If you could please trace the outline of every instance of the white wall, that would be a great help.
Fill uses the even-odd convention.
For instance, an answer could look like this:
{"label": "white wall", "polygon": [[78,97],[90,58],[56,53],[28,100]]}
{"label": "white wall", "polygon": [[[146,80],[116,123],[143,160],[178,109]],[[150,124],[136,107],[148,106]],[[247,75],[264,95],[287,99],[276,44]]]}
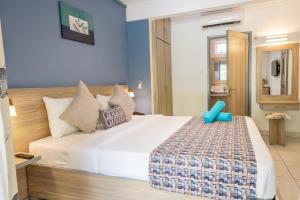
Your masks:
{"label": "white wall", "polygon": [[[223,28],[204,30],[201,29],[201,19],[200,15],[195,15],[180,17],[173,17],[171,21],[172,41],[172,55],[173,77],[173,91],[174,115],[199,115],[207,109],[208,88],[207,39],[208,36],[225,35],[227,29],[238,31],[252,31],[253,37],[280,34],[300,31],[300,24],[298,19],[300,18],[300,0],[277,0],[275,1],[266,2],[244,6],[244,23],[241,25]],[[252,102],[252,116],[258,126],[261,130],[268,130],[268,122],[265,118],[265,113],[261,110],[256,102],[256,93],[255,89],[256,81],[255,73],[256,63],[256,49],[253,38],[252,59],[252,69],[251,73],[252,77],[252,92],[251,96]],[[300,132],[300,111],[287,112],[293,117],[292,121],[288,121],[286,125],[287,132]]]}

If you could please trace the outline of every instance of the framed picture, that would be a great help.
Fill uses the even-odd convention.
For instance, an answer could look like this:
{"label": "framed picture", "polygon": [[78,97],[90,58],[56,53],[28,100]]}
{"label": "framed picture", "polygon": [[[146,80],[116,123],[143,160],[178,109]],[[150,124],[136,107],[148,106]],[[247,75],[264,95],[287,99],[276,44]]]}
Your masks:
{"label": "framed picture", "polygon": [[59,4],[60,14],[61,26],[61,30],[62,36],[63,38],[81,42],[93,45],[95,45],[94,32],[93,19],[91,15],[86,12],[72,6],[60,0]]}

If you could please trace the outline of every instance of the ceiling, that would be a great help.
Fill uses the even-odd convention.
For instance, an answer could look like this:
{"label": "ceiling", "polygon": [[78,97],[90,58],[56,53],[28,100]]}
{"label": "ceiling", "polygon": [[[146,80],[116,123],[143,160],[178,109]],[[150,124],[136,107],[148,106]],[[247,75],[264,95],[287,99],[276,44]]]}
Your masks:
{"label": "ceiling", "polygon": [[267,1],[274,1],[272,0],[117,0],[127,5],[126,12],[127,21],[133,21],[145,19],[155,19],[161,18],[181,15],[185,15],[189,13],[192,13],[224,9],[239,7],[243,5]]}

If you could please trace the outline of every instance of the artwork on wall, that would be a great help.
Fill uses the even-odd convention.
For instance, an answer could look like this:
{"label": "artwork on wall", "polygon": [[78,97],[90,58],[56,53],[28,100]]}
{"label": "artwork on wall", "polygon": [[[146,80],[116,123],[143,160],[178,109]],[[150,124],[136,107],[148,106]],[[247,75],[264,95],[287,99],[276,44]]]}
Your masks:
{"label": "artwork on wall", "polygon": [[62,36],[63,38],[81,42],[89,44],[95,45],[94,33],[93,20],[92,16],[86,12],[72,6],[60,0],[59,4],[60,12],[61,26],[61,30]]}

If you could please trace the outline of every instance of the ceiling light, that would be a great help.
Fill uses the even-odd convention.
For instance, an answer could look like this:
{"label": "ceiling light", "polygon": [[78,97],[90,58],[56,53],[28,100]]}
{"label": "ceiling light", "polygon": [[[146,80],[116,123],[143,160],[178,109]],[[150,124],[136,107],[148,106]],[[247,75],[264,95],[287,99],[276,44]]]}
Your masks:
{"label": "ceiling light", "polygon": [[269,43],[282,42],[286,41],[289,39],[286,37],[282,38],[278,38],[270,39],[266,39],[266,42]]}

